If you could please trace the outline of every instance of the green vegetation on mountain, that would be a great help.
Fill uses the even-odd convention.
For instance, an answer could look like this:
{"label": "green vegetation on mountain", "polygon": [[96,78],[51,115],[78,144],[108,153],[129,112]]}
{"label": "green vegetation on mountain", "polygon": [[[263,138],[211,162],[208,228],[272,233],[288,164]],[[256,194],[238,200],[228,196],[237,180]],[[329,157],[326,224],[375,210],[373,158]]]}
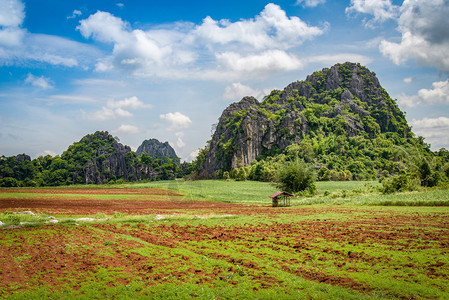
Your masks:
{"label": "green vegetation on mountain", "polygon": [[283,90],[274,90],[260,102],[251,97],[245,97],[240,102],[232,104],[223,112],[211,141],[206,150],[207,154],[200,169],[200,175],[207,177],[221,177],[226,171],[239,180],[244,172],[250,180],[273,181],[278,169],[287,162],[299,159],[315,165],[318,180],[375,180],[395,176],[416,179],[421,186],[433,186],[442,180],[447,180],[448,158],[448,151],[444,149],[433,153],[422,137],[416,137],[407,123],[405,116],[396,103],[381,86],[375,74],[359,64],[345,63],[315,72],[305,80],[292,83]]}
{"label": "green vegetation on mountain", "polygon": [[107,132],[98,131],[93,134],[87,135],[78,142],[73,143],[62,155],[53,157],[49,155],[39,157],[33,160],[28,156],[24,154],[8,157],[1,156],[0,161],[0,186],[10,187],[19,186],[54,186],[76,184],[99,184],[143,180],[164,180],[173,179],[180,174],[180,168],[177,162],[173,162],[170,158],[153,158],[144,153],[138,156],[130,147],[121,144]]}
{"label": "green vegetation on mountain", "polygon": [[274,90],[260,102],[252,97],[244,97],[240,102],[231,104],[222,114],[212,138],[192,163],[179,163],[179,159],[169,145],[155,140],[144,141],[136,154],[106,132],[98,132],[84,137],[78,142],[73,143],[61,156],[42,156],[32,160],[25,154],[0,158],[0,186],[50,186],[72,184],[100,184],[127,181],[171,179],[189,174],[194,178],[232,178],[240,180],[274,181],[280,169],[294,161],[300,160],[315,167],[316,177],[319,181],[366,180],[382,180],[384,193],[413,190],[420,186],[430,187],[449,180],[449,151],[443,148],[434,153],[421,137],[416,137],[407,123],[405,116],[396,103],[381,86],[375,74],[365,67],[355,63],[343,63],[315,72],[303,81],[293,82],[282,90]]}

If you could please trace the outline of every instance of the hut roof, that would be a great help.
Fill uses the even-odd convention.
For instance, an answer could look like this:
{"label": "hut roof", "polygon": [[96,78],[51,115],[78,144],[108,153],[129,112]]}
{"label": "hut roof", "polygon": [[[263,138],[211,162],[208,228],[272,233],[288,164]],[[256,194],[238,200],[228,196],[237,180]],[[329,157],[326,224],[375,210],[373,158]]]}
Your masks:
{"label": "hut roof", "polygon": [[271,198],[275,198],[281,195],[283,195],[289,197],[294,197],[294,195],[283,191],[279,191],[281,192],[277,192],[269,196]]}

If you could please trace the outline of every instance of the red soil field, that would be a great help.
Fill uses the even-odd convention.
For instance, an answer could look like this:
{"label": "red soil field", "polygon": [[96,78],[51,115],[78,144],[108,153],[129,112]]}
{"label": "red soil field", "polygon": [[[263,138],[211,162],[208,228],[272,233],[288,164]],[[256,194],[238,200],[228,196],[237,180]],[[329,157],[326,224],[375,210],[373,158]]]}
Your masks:
{"label": "red soil field", "polygon": [[[238,207],[242,205],[204,201],[188,201],[183,199],[181,194],[169,190],[144,188],[138,189],[99,189],[87,188],[85,189],[6,189],[0,190],[0,193],[7,194],[16,194],[10,198],[6,197],[0,200],[0,212],[9,211],[30,210],[34,212],[41,213],[73,215],[88,215],[100,213],[109,214],[116,212],[131,214],[145,214],[160,213],[161,210],[186,209],[216,209]],[[110,200],[85,199],[85,195],[89,196],[94,195],[131,195],[130,199]],[[27,195],[22,198],[16,196],[17,193],[40,194],[35,197]],[[139,196],[139,200],[134,200],[135,196]],[[75,195],[80,195],[78,200]],[[71,195],[70,199],[65,195]]]}

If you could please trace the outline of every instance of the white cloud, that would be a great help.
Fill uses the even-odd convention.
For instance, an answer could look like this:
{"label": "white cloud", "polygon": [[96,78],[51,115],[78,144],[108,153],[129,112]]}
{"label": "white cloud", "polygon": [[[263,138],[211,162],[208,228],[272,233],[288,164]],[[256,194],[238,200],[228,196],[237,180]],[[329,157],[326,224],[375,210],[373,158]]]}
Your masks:
{"label": "white cloud", "polygon": [[415,79],[415,77],[406,77],[408,78],[404,78],[403,81],[405,83],[412,83]]}
{"label": "white cloud", "polygon": [[[438,128],[444,128],[449,127],[449,118],[445,117],[441,117],[437,118],[424,118],[420,120],[413,119],[411,122],[411,125],[421,129]],[[449,130],[447,133],[449,134]]]}
{"label": "white cloud", "polygon": [[[101,52],[92,46],[55,36],[40,34],[34,34],[26,32],[26,30],[22,30],[16,37],[16,41],[8,40],[12,44],[2,46],[2,42],[6,42],[0,39],[0,65],[10,65],[15,64],[23,66],[35,62],[41,62],[57,66],[74,67],[80,67],[85,68],[94,62],[96,58],[102,56]],[[21,33],[22,37],[18,37]]]}
{"label": "white cloud", "polygon": [[409,123],[413,128],[413,132],[418,135],[425,137],[427,142],[431,144],[434,151],[442,147],[446,147],[449,143],[449,118],[445,117],[439,117],[437,118],[425,118],[418,120],[414,119]]}
{"label": "white cloud", "polygon": [[419,90],[418,94],[421,99],[426,102],[431,103],[440,103],[449,104],[449,79],[445,81],[434,82],[433,85],[432,83],[433,89],[423,89]]}
{"label": "white cloud", "polygon": [[26,31],[20,28],[23,22],[25,15],[23,2],[16,0],[0,0],[0,51],[2,46],[7,47],[15,47],[20,46],[25,35]]}
{"label": "white cloud", "polygon": [[345,12],[348,14],[355,13],[359,13],[373,15],[374,18],[370,20],[364,20],[365,26],[368,27],[373,27],[377,23],[382,23],[390,19],[394,19],[398,16],[399,7],[393,4],[392,4],[391,0],[351,0],[350,6],[346,8]]}
{"label": "white cloud", "polygon": [[398,104],[403,108],[409,108],[414,107],[420,104],[421,104],[421,99],[416,95],[408,95],[404,93],[402,93],[396,97],[398,101]]}
{"label": "white cloud", "polygon": [[197,158],[198,154],[200,153],[200,149],[196,149],[198,150],[192,151],[189,155],[190,161],[192,161]]}
{"label": "white cloud", "polygon": [[82,15],[82,12],[78,10],[75,9],[72,14],[72,15],[67,17],[67,19],[72,19]]}
{"label": "white cloud", "polygon": [[99,11],[92,15],[91,15],[86,19],[80,21],[80,25],[76,27],[85,38],[89,38],[91,37],[102,42],[112,42],[112,43],[121,41],[126,40],[129,33],[128,30],[129,24],[114,16],[107,12]]}
{"label": "white cloud", "polygon": [[141,130],[137,127],[132,125],[126,124],[122,124],[118,129],[114,130],[112,130],[113,133],[126,134],[137,134],[141,132]]}
{"label": "white cloud", "polygon": [[18,0],[0,0],[0,26],[7,27],[20,26],[25,18],[24,6],[22,2]]}
{"label": "white cloud", "polygon": [[280,71],[287,71],[299,69],[303,67],[303,63],[296,57],[280,50],[269,50],[258,54],[243,56],[235,52],[228,52],[217,54],[217,60],[220,65],[237,72],[254,73],[264,74],[266,75]]}
{"label": "white cloud", "polygon": [[205,18],[202,24],[195,29],[194,35],[199,39],[209,43],[227,44],[236,43],[239,45],[248,45],[256,49],[270,49],[274,48],[287,49],[302,43],[303,41],[314,37],[323,34],[327,27],[321,28],[308,25],[298,17],[288,17],[285,12],[277,4],[269,3],[255,19],[243,20],[233,23],[226,20],[215,21],[210,17]]}
{"label": "white cloud", "polygon": [[26,79],[25,78],[25,83],[31,84],[33,86],[39,87],[42,89],[50,89],[54,87],[54,84],[50,79],[43,76],[39,77],[35,76],[30,73],[29,73]]}
{"label": "white cloud", "polygon": [[37,155],[40,156],[46,156],[48,155],[52,156],[56,156],[57,154],[57,153],[51,150],[45,150],[39,154]]}
{"label": "white cloud", "polygon": [[186,145],[182,139],[184,135],[184,133],[182,132],[178,132],[176,133],[175,134],[176,138],[177,136],[177,140],[176,144],[178,148],[182,148],[186,146]]}
{"label": "white cloud", "polygon": [[91,103],[96,102],[97,99],[93,97],[84,95],[70,95],[56,94],[39,100],[44,100],[49,102],[60,103],[73,103],[77,104],[84,103]]}
{"label": "white cloud", "polygon": [[[139,76],[154,76],[166,78],[202,78],[222,80],[239,78],[250,75],[264,75],[268,72],[288,70],[294,70],[302,67],[300,60],[294,55],[286,51],[292,48],[299,46],[305,41],[321,35],[326,31],[328,24],[318,27],[309,25],[296,16],[289,17],[280,7],[274,4],[268,4],[261,13],[254,18],[231,22],[227,20],[214,20],[210,17],[206,17],[200,25],[184,22],[180,22],[152,28],[148,30],[132,29],[129,23],[107,12],[100,11],[81,21],[77,29],[86,38],[92,38],[100,42],[113,44],[113,49],[111,55],[107,57],[100,57],[97,61],[95,70],[99,72],[107,72],[125,70]],[[236,57],[239,62],[232,62]]]}
{"label": "white cloud", "polygon": [[132,96],[132,97],[117,101],[111,100],[109,100],[107,105],[111,108],[131,108],[135,109],[140,108],[151,108],[152,106],[148,104],[146,104],[140,101],[136,96]]}
{"label": "white cloud", "polygon": [[418,105],[423,103],[432,104],[449,104],[449,78],[448,80],[436,82],[432,83],[432,89],[420,89],[416,95],[407,95],[402,93],[397,97],[400,105],[404,107],[414,107]]}
{"label": "white cloud", "polygon": [[263,96],[265,93],[254,89],[249,86],[243,84],[239,82],[237,83],[232,83],[232,85],[226,87],[225,90],[223,97],[227,100],[238,100],[246,96],[252,96],[256,98]]}
{"label": "white cloud", "polygon": [[327,55],[322,55],[312,56],[305,59],[303,60],[307,63],[320,63],[326,65],[333,65],[337,63],[348,62],[346,61],[353,62],[357,62],[363,64],[361,65],[366,65],[372,62],[372,60],[370,57],[354,53],[341,53],[337,54]]}
{"label": "white cloud", "polygon": [[130,30],[130,25],[109,13],[99,11],[86,19],[81,21],[77,28],[85,38],[91,37],[101,42],[110,43],[114,44],[112,56],[105,60],[99,62],[96,67],[96,71],[106,71],[110,70],[114,67],[136,70],[143,68],[149,70],[164,63],[169,64],[178,61],[182,61],[183,55],[178,56],[174,53],[171,45],[164,45],[152,37],[151,32],[147,32],[140,30]]}
{"label": "white cloud", "polygon": [[105,62],[101,62],[100,60],[95,66],[95,71],[100,72],[104,72],[111,71],[115,68],[114,67],[111,63]]}
{"label": "white cloud", "polygon": [[305,7],[314,7],[320,4],[323,4],[327,1],[325,0],[297,0],[296,4],[294,5],[303,5]]}
{"label": "white cloud", "polygon": [[189,117],[179,112],[174,113],[161,114],[159,118],[166,120],[170,123],[171,123],[171,126],[166,129],[171,130],[173,130],[185,128],[189,127],[192,123],[192,122]]}
{"label": "white cloud", "polygon": [[25,16],[24,6],[22,2],[17,0],[0,0],[0,66],[17,64],[22,65],[29,62],[42,62],[54,65],[73,67],[79,66],[81,61],[84,63],[90,62],[93,57],[99,57],[99,51],[90,46],[59,37],[42,34],[34,34],[21,27]]}
{"label": "white cloud", "polygon": [[449,36],[448,32],[449,24],[449,6],[446,1],[436,0],[426,1],[408,0],[403,3],[400,11],[401,13],[398,23],[398,29],[402,36],[400,43],[383,40],[380,45],[380,50],[383,55],[390,58],[396,64],[400,64],[410,59],[414,59],[421,64],[438,68],[440,71],[449,72]]}
{"label": "white cloud", "polygon": [[22,45],[22,42],[26,34],[26,31],[18,27],[5,27],[4,29],[0,29],[0,48],[1,50],[1,46],[7,47],[8,48],[20,46]]}
{"label": "white cloud", "polygon": [[105,120],[114,119],[118,117],[131,117],[134,115],[126,109],[151,108],[153,106],[144,103],[140,101],[137,97],[134,96],[126,99],[117,101],[113,100],[108,100],[107,105],[102,107],[102,109],[93,113],[88,115],[89,120],[90,119],[103,121]]}

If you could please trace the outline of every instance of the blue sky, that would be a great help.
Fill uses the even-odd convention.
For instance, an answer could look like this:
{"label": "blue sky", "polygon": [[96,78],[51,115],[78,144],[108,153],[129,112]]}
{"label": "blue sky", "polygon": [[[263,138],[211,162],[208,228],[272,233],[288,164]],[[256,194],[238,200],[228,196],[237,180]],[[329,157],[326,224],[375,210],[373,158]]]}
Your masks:
{"label": "blue sky", "polygon": [[281,89],[293,81],[303,80],[314,71],[348,61],[359,62],[376,73],[382,85],[398,102],[414,132],[425,137],[435,151],[442,147],[449,148],[449,2],[445,0],[420,1],[362,0],[337,1],[325,0],[239,1],[118,1],[0,0],[0,155],[7,156],[26,153],[32,156],[61,154],[70,144],[97,130],[106,130],[134,149],[144,140],[152,138],[170,142],[182,160],[191,160],[211,137],[213,126],[227,106],[249,94],[261,100],[271,89]]}

